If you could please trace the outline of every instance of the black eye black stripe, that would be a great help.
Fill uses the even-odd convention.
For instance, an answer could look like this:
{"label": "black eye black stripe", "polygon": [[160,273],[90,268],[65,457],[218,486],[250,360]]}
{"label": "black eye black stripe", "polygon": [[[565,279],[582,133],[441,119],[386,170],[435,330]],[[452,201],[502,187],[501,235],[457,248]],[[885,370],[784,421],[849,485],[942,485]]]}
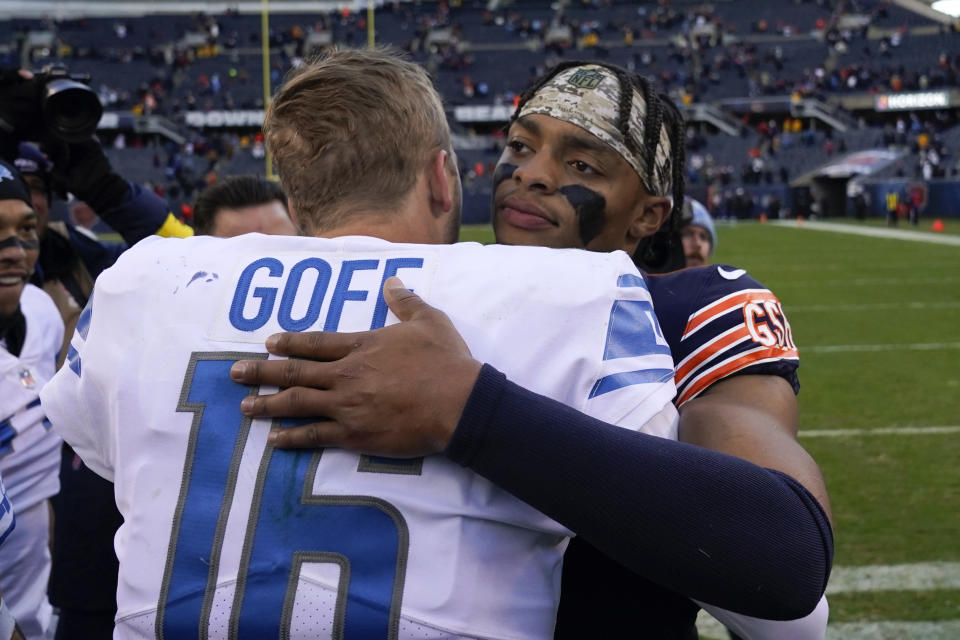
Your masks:
{"label": "black eye black stripe", "polygon": [[1,241],[0,242],[0,250],[10,247],[18,247],[24,250],[34,250],[39,248],[39,244],[36,242],[26,241],[14,236],[12,236]]}

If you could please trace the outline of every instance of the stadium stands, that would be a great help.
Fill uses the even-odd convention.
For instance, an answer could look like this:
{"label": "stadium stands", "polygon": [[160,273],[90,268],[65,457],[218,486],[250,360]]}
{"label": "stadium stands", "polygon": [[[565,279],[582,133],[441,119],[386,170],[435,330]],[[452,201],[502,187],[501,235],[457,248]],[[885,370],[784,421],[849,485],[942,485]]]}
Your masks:
{"label": "stadium stands", "polygon": [[[404,50],[429,70],[451,110],[459,105],[509,105],[532,78],[560,59],[598,58],[648,74],[679,103],[713,103],[725,110],[732,99],[782,98],[782,108],[755,114],[752,108],[728,112],[731,121],[741,120],[745,133],[733,137],[704,122],[696,124],[689,179],[696,188],[741,186],[788,185],[844,153],[873,148],[900,148],[909,156],[883,172],[921,177],[935,147],[936,177],[953,178],[957,170],[952,152],[960,143],[956,109],[887,113],[873,110],[877,94],[948,89],[960,85],[960,38],[955,29],[884,0],[789,0],[762,3],[638,2],[603,0],[558,3],[533,0],[489,6],[480,0],[446,2],[392,2],[376,10],[376,40]],[[25,57],[36,67],[55,62],[89,75],[108,111],[163,115],[180,127],[183,139],[195,139],[185,113],[263,109],[260,16],[231,12],[215,15],[90,16],[62,21],[23,18],[0,23],[0,53],[8,65],[19,47],[29,47]],[[231,139],[230,150],[210,162],[187,144],[170,151],[168,143],[126,130],[127,148],[110,151],[134,179],[184,199],[208,173],[263,172],[262,150],[249,143],[254,128],[232,127],[219,136],[203,130],[203,136]],[[271,85],[275,84],[317,44],[364,45],[367,38],[366,12],[278,13],[270,16]],[[834,129],[829,122],[803,116],[799,131],[781,131],[784,121],[796,116],[791,101],[799,96],[832,105],[856,105],[841,120],[863,125]],[[466,193],[484,193],[489,189],[489,166],[496,161],[496,151],[460,150]],[[462,124],[471,134],[488,135],[503,122]],[[917,144],[920,134],[928,136],[923,146]],[[102,133],[111,142],[116,130]]]}

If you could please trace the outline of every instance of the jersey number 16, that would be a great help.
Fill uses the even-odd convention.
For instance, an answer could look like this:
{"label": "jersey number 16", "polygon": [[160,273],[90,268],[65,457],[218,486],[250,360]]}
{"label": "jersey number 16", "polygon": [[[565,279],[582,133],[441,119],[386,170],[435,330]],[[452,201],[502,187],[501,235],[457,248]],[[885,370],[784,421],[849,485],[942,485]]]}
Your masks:
{"label": "jersey number 16", "polygon": [[[301,565],[305,563],[337,563],[341,570],[332,627],[333,638],[396,638],[408,545],[408,529],[401,513],[391,504],[370,496],[320,496],[311,494],[321,451],[276,451],[268,445],[263,453],[246,517],[247,522],[227,631],[227,638],[289,638]],[[177,409],[194,415],[158,607],[155,630],[157,639],[206,638],[217,585],[230,582],[219,577],[222,547],[237,484],[237,477],[252,422],[238,408],[243,397],[258,391],[231,381],[228,370],[237,359],[265,359],[261,353],[192,353]]]}

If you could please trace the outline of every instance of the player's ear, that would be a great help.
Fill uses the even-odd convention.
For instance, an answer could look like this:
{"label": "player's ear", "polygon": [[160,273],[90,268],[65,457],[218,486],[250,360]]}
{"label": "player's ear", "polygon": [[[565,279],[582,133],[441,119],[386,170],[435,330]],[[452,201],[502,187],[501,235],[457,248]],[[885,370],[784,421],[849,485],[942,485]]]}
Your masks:
{"label": "player's ear", "polygon": [[637,245],[641,239],[652,235],[657,232],[670,215],[672,204],[668,197],[646,195],[640,199],[635,210],[634,218],[629,226],[625,240],[625,249],[629,253],[636,250]]}
{"label": "player's ear", "polygon": [[431,156],[427,168],[427,182],[431,205],[435,215],[447,213],[453,208],[453,192],[451,183],[452,177],[448,170],[450,155],[448,151],[442,150],[435,150]]}

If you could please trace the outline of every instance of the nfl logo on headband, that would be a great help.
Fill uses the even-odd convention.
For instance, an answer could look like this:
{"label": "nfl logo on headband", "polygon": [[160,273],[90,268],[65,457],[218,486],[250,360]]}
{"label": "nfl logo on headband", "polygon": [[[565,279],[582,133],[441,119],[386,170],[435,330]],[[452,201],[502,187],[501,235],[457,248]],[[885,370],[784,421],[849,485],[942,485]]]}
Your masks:
{"label": "nfl logo on headband", "polygon": [[604,79],[604,75],[593,69],[587,69],[581,68],[572,74],[568,80],[568,83],[580,89],[592,90],[597,88]]}

